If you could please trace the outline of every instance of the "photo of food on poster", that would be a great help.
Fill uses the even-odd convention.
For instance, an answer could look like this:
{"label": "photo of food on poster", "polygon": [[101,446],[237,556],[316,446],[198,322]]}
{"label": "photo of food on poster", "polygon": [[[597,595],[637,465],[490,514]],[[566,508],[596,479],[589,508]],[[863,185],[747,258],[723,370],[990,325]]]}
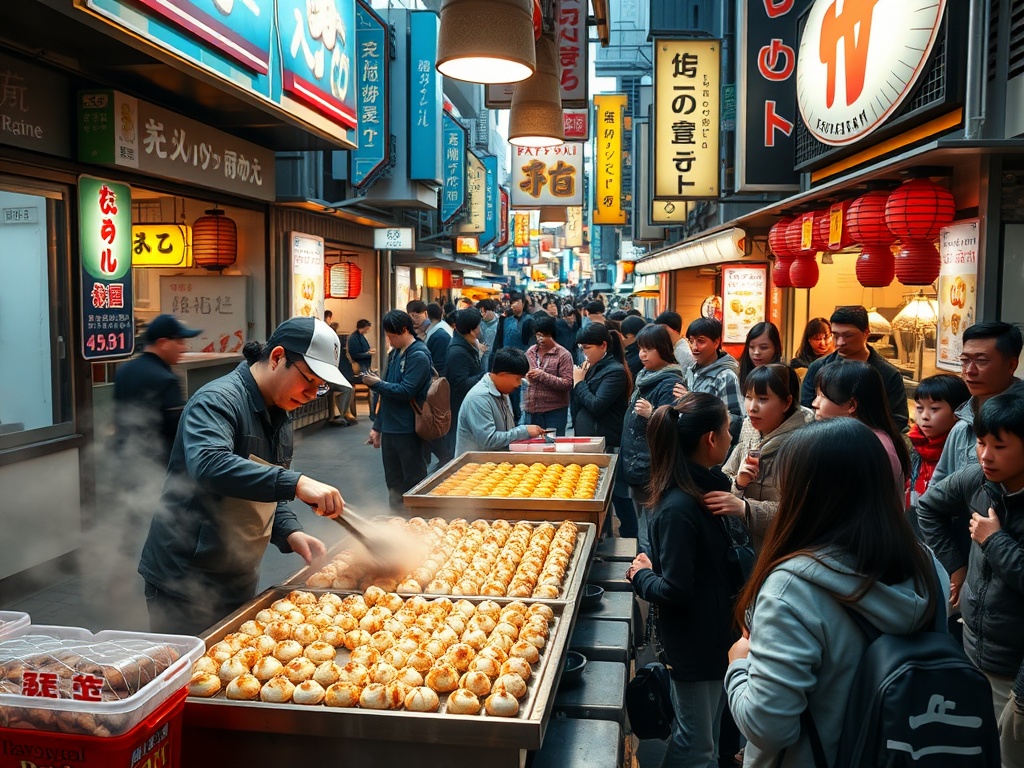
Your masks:
{"label": "photo of food on poster", "polygon": [[723,313],[722,308],[723,306],[722,297],[714,295],[705,298],[701,305],[700,313],[702,317],[718,320],[720,323],[723,319]]}
{"label": "photo of food on poster", "polygon": [[937,295],[939,315],[937,334],[937,367],[960,373],[959,358],[963,349],[963,331],[975,322],[976,313],[979,224],[978,218],[953,224],[940,230],[939,247],[941,266],[938,281]]}
{"label": "photo of food on poster", "polygon": [[325,290],[324,283],[324,240],[320,237],[292,231],[289,236],[291,251],[292,273],[292,289],[291,316],[296,317],[313,317],[323,319]]}
{"label": "photo of food on poster", "polygon": [[766,307],[767,265],[753,265],[751,266],[726,266],[722,268],[723,326],[723,342],[727,344],[743,344],[752,326],[765,320]]}

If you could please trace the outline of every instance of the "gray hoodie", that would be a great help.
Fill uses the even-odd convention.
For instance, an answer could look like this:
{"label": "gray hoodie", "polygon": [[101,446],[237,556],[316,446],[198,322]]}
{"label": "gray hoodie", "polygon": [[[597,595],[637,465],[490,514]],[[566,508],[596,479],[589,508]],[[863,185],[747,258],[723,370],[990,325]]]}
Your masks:
{"label": "gray hoodie", "polygon": [[[808,556],[798,556],[776,567],[761,586],[750,622],[750,652],[748,658],[732,662],[724,679],[730,707],[739,729],[747,738],[744,768],[768,768],[776,765],[779,751],[786,750],[782,766],[792,768],[814,765],[808,740],[801,735],[800,716],[805,707],[812,713],[829,764],[835,764],[847,701],[867,638],[833,595],[853,595],[863,578],[836,558],[823,553],[821,563]],[[853,607],[883,633],[908,635],[924,626],[928,600],[914,592],[912,580],[890,586],[878,583]],[[935,565],[948,597],[948,583],[943,568]]]}
{"label": "gray hoodie", "polygon": [[[934,485],[944,478],[960,469],[978,463],[976,448],[976,436],[974,432],[974,420],[977,414],[977,402],[975,397],[971,397],[955,411],[958,420],[951,430],[944,445],[942,453],[931,478],[930,485]],[[1003,392],[1024,396],[1024,381],[1014,378],[1013,383]]]}
{"label": "gray hoodie", "polygon": [[685,371],[685,383],[688,390],[694,392],[703,392],[718,396],[726,406],[730,417],[730,430],[733,445],[737,442],[744,416],[743,409],[743,400],[738,377],[739,365],[735,358],[721,351],[719,357],[714,361],[703,367],[695,363]]}

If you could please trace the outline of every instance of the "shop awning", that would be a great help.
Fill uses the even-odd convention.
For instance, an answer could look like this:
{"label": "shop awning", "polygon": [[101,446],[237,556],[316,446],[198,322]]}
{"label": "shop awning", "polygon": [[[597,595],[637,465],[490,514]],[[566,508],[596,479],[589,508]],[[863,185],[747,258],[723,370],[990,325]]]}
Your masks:
{"label": "shop awning", "polygon": [[736,227],[697,237],[649,254],[637,261],[635,269],[638,274],[645,275],[693,267],[700,267],[743,260],[763,260],[765,256],[764,246],[760,243],[755,243],[748,238],[745,231]]}

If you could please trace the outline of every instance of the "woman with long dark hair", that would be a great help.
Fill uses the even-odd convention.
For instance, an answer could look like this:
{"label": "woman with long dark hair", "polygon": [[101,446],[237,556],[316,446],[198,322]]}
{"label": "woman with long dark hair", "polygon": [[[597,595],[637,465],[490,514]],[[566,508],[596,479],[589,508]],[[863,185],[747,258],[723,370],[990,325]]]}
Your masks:
{"label": "woman with long dark hair", "polygon": [[744,766],[792,768],[815,765],[807,732],[800,726],[805,708],[813,718],[828,764],[836,761],[848,696],[868,637],[845,608],[853,609],[884,634],[910,634],[934,623],[936,610],[944,610],[945,595],[936,595],[936,562],[917,541],[904,514],[884,449],[869,428],[853,419],[839,418],[798,429],[783,447],[777,460],[781,479],[781,502],[751,575],[737,602],[735,616],[745,635],[731,648],[725,681],[731,713],[747,741]]}
{"label": "woman with long dark hair", "polygon": [[849,416],[862,422],[874,432],[889,457],[893,474],[902,499],[905,492],[905,485],[911,469],[909,451],[893,420],[887,397],[881,377],[876,368],[866,363],[858,361],[845,361],[820,368],[815,378],[816,396],[812,404],[816,420],[820,421],[843,416]]}
{"label": "woman with long dark hair", "polygon": [[756,368],[772,363],[781,362],[782,344],[779,330],[773,323],[765,321],[753,325],[747,335],[739,362],[739,378],[741,389],[745,389],[745,381],[750,372]]}
{"label": "woman with long dark hair", "polygon": [[796,355],[790,362],[790,366],[796,371],[801,383],[809,366],[817,359],[827,355],[834,351],[834,344],[831,323],[827,318],[818,317],[810,320],[807,324],[803,333],[802,340]]}
{"label": "woman with long dark hair", "polygon": [[726,564],[730,542],[725,519],[715,517],[702,500],[709,491],[728,490],[731,481],[717,468],[728,454],[731,443],[728,412],[719,397],[706,393],[689,393],[675,407],[661,406],[654,412],[647,431],[651,457],[649,497],[653,512],[650,522],[650,555],[639,554],[626,573],[637,596],[652,603],[657,631],[671,670],[671,694],[675,715],[671,738],[661,766],[705,768],[717,765],[719,724],[724,706],[722,680],[727,664],[727,651],[735,636],[731,627],[731,589]]}

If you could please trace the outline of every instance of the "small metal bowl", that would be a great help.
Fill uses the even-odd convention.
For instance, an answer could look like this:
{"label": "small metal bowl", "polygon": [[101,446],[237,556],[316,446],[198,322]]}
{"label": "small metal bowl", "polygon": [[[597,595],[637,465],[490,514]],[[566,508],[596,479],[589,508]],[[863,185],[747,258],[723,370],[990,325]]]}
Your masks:
{"label": "small metal bowl", "polygon": [[582,678],[583,672],[587,664],[587,657],[580,653],[575,651],[568,651],[564,665],[561,678],[561,685],[570,686],[578,684]]}
{"label": "small metal bowl", "polygon": [[598,585],[588,583],[583,586],[583,594],[581,600],[581,609],[586,610],[596,608],[603,598],[605,592],[604,588]]}

